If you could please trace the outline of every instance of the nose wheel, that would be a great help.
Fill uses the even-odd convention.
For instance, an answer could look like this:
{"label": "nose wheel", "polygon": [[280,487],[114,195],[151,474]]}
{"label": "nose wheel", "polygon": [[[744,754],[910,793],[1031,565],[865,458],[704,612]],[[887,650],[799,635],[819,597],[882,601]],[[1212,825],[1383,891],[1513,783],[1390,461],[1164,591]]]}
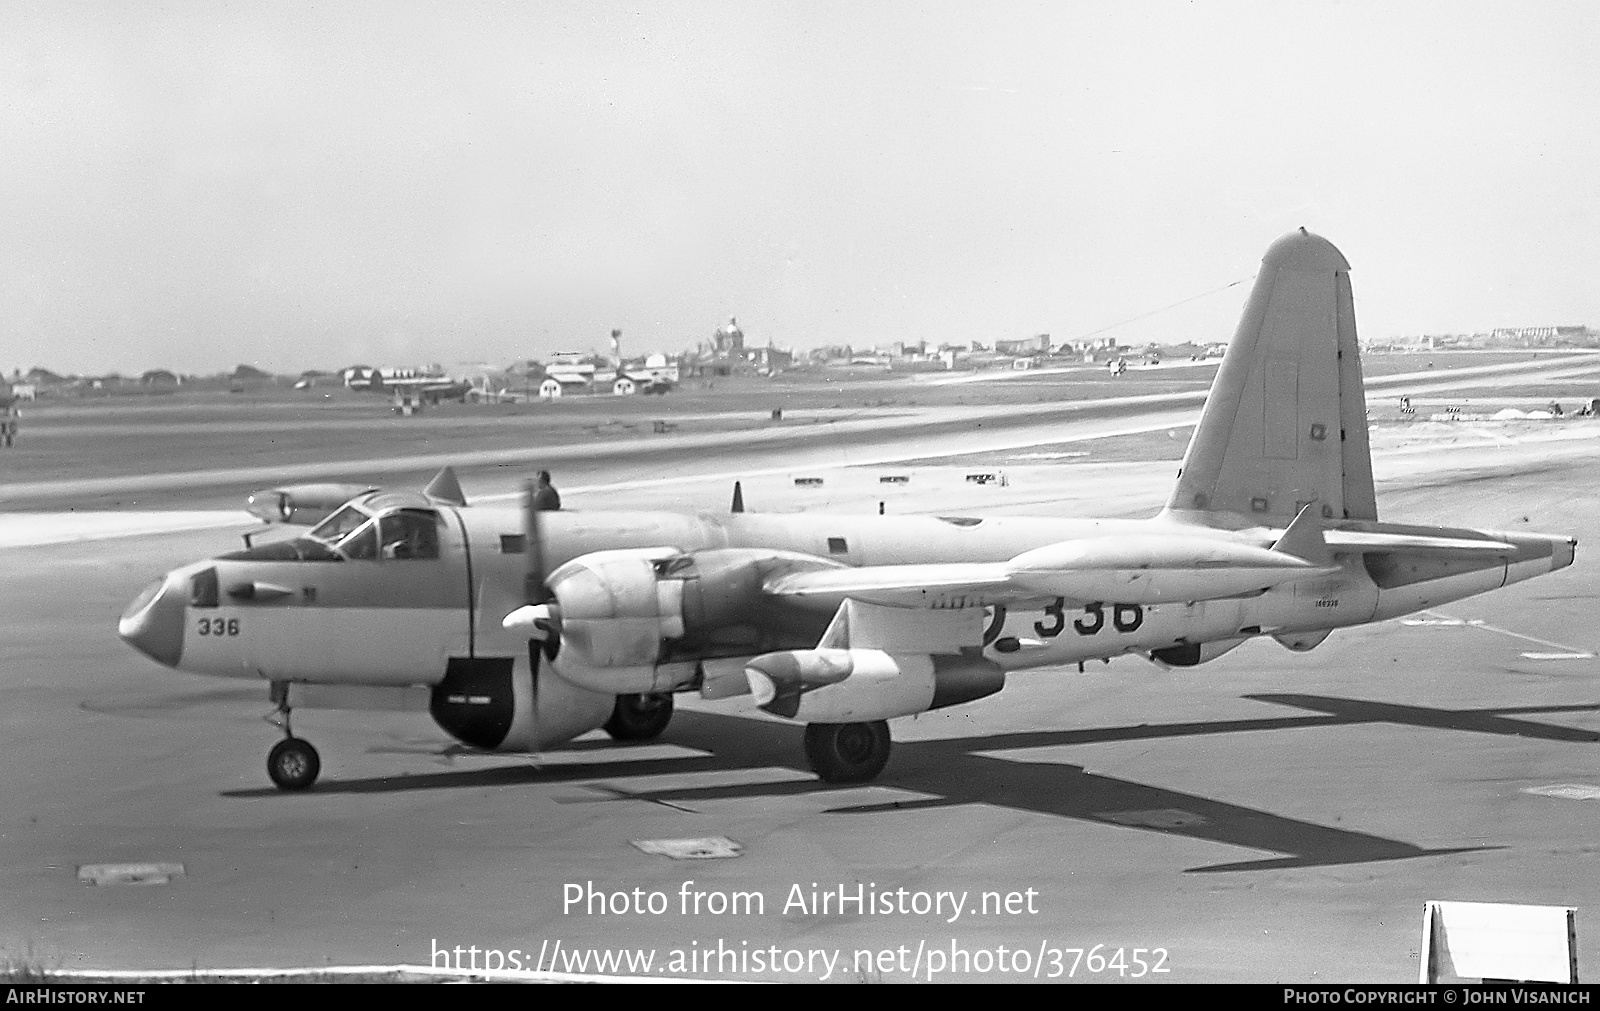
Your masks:
{"label": "nose wheel", "polygon": [[320,772],[320,757],[316,749],[307,741],[293,736],[290,721],[290,709],[286,682],[273,682],[271,686],[271,698],[276,707],[266,718],[268,722],[281,728],[286,737],[271,749],[267,761],[267,771],[272,782],[281,790],[302,790],[312,786]]}
{"label": "nose wheel", "polygon": [[269,754],[267,764],[269,777],[276,786],[284,790],[301,790],[311,786],[320,772],[320,760],[317,750],[308,742],[299,738],[287,737],[276,745]]}

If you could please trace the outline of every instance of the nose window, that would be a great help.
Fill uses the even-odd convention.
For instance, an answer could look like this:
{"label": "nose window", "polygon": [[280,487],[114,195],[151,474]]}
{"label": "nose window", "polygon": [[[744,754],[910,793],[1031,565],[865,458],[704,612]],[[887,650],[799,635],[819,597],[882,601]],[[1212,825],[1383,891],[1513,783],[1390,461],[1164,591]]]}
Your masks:
{"label": "nose window", "polygon": [[145,587],[140,593],[127,607],[121,616],[123,620],[131,619],[152,602],[165,586],[165,580],[157,579]]}
{"label": "nose window", "polygon": [[218,576],[215,568],[209,568],[192,575],[190,582],[190,606],[197,608],[217,608],[219,599]]}

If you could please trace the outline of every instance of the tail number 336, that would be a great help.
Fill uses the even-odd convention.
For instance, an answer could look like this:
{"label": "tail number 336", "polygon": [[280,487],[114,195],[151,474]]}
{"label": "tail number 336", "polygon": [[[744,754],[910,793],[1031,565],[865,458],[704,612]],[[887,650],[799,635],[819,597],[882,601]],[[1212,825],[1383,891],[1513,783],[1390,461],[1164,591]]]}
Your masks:
{"label": "tail number 336", "polygon": [[[1084,606],[1082,616],[1072,621],[1072,627],[1079,635],[1088,636],[1097,634],[1106,626],[1108,618],[1108,606],[1103,602],[1095,602]],[[1128,633],[1137,630],[1145,619],[1142,605],[1115,603],[1109,606],[1109,621],[1118,632]],[[1062,634],[1066,627],[1065,600],[1059,597],[1044,610],[1045,619],[1034,623],[1034,632],[1043,638],[1052,638]]]}
{"label": "tail number 336", "polygon": [[202,618],[198,620],[197,633],[203,636],[238,636],[240,629],[240,623],[238,618]]}

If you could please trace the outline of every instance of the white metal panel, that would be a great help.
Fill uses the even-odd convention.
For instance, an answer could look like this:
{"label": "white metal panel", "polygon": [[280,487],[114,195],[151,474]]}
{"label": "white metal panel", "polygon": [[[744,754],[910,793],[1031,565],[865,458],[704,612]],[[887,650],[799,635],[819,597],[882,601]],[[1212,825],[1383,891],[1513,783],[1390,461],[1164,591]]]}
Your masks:
{"label": "white metal panel", "polygon": [[1443,975],[1467,978],[1576,983],[1575,910],[1567,907],[1471,902],[1429,902],[1425,905],[1424,944],[1420,983],[1433,983]]}

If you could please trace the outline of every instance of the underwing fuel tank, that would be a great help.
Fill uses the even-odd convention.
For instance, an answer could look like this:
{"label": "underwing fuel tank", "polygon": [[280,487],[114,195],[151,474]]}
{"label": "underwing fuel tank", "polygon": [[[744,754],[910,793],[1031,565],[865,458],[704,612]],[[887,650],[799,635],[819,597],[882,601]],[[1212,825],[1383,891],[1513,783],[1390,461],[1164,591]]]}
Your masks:
{"label": "underwing fuel tank", "polygon": [[819,648],[762,654],[746,662],[745,673],[758,706],[769,712],[808,723],[839,723],[870,722],[918,713],[981,698],[1003,689],[1005,673],[998,665],[982,658],[963,655],[892,654],[876,649]]}
{"label": "underwing fuel tank", "polygon": [[1081,600],[1114,600],[1130,604],[1172,603],[1248,594],[1289,582],[1336,572],[1338,567],[1323,567],[1285,552],[1219,539],[1165,535],[1149,535],[1068,541],[1028,551],[1013,558],[1006,566],[1011,581],[1046,595]]}

